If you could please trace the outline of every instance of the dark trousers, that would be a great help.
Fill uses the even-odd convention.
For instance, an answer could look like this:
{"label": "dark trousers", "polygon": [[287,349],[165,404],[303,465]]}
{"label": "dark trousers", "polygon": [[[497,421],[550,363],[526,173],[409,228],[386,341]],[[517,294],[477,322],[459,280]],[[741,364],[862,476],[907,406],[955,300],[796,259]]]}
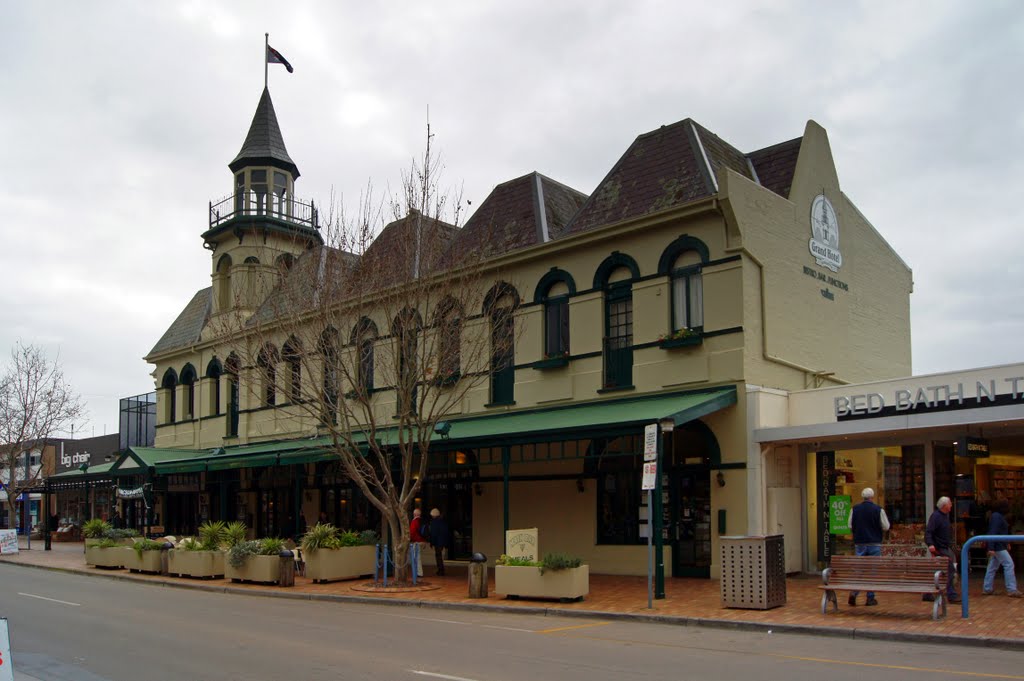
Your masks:
{"label": "dark trousers", "polygon": [[937,549],[937,555],[946,557],[948,562],[947,587],[947,596],[952,597],[957,596],[955,585],[956,571],[956,561],[957,557],[954,551],[950,546],[944,549]]}
{"label": "dark trousers", "polygon": [[441,576],[445,574],[444,557],[444,547],[440,546],[435,546],[435,557],[437,568],[437,575]]}

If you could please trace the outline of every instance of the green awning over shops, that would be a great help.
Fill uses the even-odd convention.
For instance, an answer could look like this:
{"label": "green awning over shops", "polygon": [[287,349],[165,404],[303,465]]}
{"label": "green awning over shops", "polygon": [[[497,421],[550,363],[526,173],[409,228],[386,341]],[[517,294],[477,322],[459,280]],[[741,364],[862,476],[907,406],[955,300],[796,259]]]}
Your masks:
{"label": "green awning over shops", "polygon": [[48,476],[48,479],[55,480],[70,480],[82,478],[89,476],[100,475],[109,475],[111,467],[115,464],[110,462],[88,467],[86,471],[75,469]]}
{"label": "green awning over shops", "polygon": [[233,470],[237,469],[266,467],[276,465],[278,460],[278,455],[275,453],[259,453],[245,455],[212,457],[206,460],[207,467],[207,471]]}

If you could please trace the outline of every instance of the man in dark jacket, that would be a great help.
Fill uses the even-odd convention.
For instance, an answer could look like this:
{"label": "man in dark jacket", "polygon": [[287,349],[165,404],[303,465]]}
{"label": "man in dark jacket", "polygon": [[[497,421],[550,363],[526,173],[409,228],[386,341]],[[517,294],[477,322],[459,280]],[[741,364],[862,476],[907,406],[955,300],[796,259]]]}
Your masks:
{"label": "man in dark jacket", "polygon": [[[1004,542],[992,542],[988,549],[989,560],[983,583],[983,595],[990,595],[994,594],[994,583],[996,571],[1002,565],[1007,594],[1011,598],[1021,598],[1022,594],[1017,589],[1014,563],[1008,551],[1008,544]],[[996,502],[995,508],[991,514],[987,534],[992,535],[1010,535],[1010,530],[1005,515],[1010,505],[1006,499],[1002,499]]]}
{"label": "man in dark jacket", "polygon": [[[952,501],[947,497],[943,496],[937,502],[936,509],[931,515],[926,526],[925,541],[932,556],[946,556],[948,563],[947,586],[947,595],[949,603],[959,603],[960,599],[955,589],[956,557],[952,547],[953,541],[952,527],[949,518],[949,514],[952,508]],[[922,600],[933,600],[932,596],[926,594]]]}
{"label": "man in dark jacket", "polygon": [[[862,502],[854,507],[851,514],[850,521],[857,556],[880,556],[884,532],[890,530],[890,523],[883,508],[874,503],[875,491],[869,487],[862,491]],[[878,604],[874,592],[868,591],[866,605],[873,606]],[[847,602],[851,606],[855,606],[859,591],[851,591]]]}
{"label": "man in dark jacket", "polygon": [[430,534],[430,542],[435,550],[435,557],[437,568],[437,576],[444,576],[445,572],[444,557],[444,550],[448,548],[451,539],[448,525],[438,508],[431,509]]}

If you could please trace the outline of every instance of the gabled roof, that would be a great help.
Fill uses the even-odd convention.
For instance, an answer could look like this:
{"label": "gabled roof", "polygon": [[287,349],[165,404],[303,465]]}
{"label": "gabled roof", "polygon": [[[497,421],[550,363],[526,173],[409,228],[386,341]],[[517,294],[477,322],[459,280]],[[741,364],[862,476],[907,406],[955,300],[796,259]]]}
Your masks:
{"label": "gabled roof", "polygon": [[300,175],[297,167],[288,154],[270,95],[269,90],[265,87],[253,118],[248,134],[238,154],[228,167],[234,172],[249,165],[274,165],[290,171],[295,179]]}
{"label": "gabled roof", "polygon": [[198,291],[147,355],[149,357],[170,350],[185,347],[199,341],[201,334],[209,319],[212,307],[212,287],[208,287]]}
{"label": "gabled roof", "polygon": [[472,253],[491,257],[548,241],[563,235],[566,226],[586,199],[586,195],[536,172],[532,172],[496,186],[466,223],[452,247],[454,252],[465,254]]}
{"label": "gabled roof", "polygon": [[788,198],[802,141],[802,137],[783,142],[751,153],[748,156],[756,172],[759,182],[765,187],[785,198]]}

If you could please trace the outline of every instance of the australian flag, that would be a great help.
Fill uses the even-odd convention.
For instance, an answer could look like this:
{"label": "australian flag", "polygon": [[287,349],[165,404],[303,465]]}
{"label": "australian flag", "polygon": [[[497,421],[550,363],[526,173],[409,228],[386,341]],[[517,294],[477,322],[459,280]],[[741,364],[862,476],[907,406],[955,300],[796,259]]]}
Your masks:
{"label": "australian flag", "polygon": [[268,63],[274,64],[275,63],[284,65],[289,73],[293,73],[293,67],[281,53],[268,45],[267,48],[267,54],[266,58]]}

